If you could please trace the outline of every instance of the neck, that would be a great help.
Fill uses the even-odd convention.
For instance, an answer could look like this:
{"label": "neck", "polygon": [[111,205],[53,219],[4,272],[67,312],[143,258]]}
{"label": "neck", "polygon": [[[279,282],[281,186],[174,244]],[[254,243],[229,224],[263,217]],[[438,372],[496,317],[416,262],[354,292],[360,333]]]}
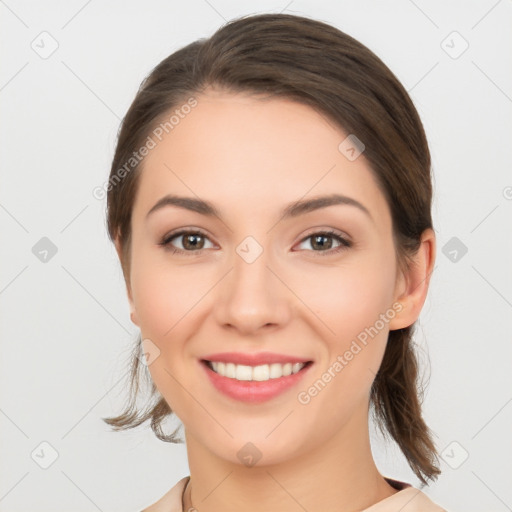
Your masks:
{"label": "neck", "polygon": [[[190,479],[184,498],[184,512],[190,509],[202,512],[251,512],[273,510],[284,512],[295,512],[301,508],[310,512],[346,512],[365,509],[397,492],[381,476],[373,460],[368,432],[368,417],[366,409],[363,416],[355,415],[345,427],[321,445],[278,464],[248,467],[218,457],[187,432],[186,436],[190,475]],[[365,428],[361,423],[362,418]]]}

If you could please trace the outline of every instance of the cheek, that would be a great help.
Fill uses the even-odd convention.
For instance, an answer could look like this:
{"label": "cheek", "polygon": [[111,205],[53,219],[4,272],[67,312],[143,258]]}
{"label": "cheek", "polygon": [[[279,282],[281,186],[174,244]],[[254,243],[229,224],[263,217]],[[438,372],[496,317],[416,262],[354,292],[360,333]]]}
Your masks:
{"label": "cheek", "polygon": [[[142,251],[134,260],[132,275],[132,292],[142,338],[151,340],[158,348],[158,356],[147,366],[153,382],[170,407],[180,418],[187,417],[189,395],[182,390],[188,376],[182,363],[186,359],[187,341],[193,333],[192,325],[200,325],[196,321],[198,308],[194,309],[196,305],[202,304],[201,299],[211,287],[207,279],[198,279],[198,274],[182,271],[178,268],[171,269],[147,255],[145,259]],[[200,394],[188,382],[185,387],[196,397]]]}
{"label": "cheek", "polygon": [[[385,314],[392,306],[395,272],[393,260],[388,261],[369,254],[357,257],[357,261],[348,261],[337,267],[316,268],[314,272],[304,272],[294,278],[294,288],[297,294],[315,315],[317,324],[321,326],[323,337],[330,340],[330,344],[341,350],[353,339],[377,322],[381,314]],[[382,330],[380,321],[377,326]]]}
{"label": "cheek", "polygon": [[132,270],[132,289],[135,308],[142,333],[148,337],[154,336],[158,339],[163,340],[173,336],[180,327],[180,322],[187,323],[186,316],[194,314],[193,308],[205,297],[212,286],[207,274],[203,273],[198,268],[192,273],[175,265],[172,269],[161,258],[157,261],[150,256],[146,257],[142,252],[139,257],[134,259]]}
{"label": "cheek", "polygon": [[[395,311],[392,307],[395,273],[394,258],[382,252],[377,256],[369,251],[366,255],[359,254],[356,260],[347,261],[343,266],[318,269],[314,274],[304,273],[302,278],[296,281],[299,290],[298,295],[306,298],[305,302],[315,314],[315,322],[323,339],[327,357],[322,359],[322,365],[309,383],[304,384],[304,403],[311,399],[319,409],[326,410],[325,414],[335,416],[339,422],[341,417],[347,416],[357,403],[366,400],[371,385],[379,368],[385,350],[389,329],[389,322],[395,317]],[[326,392],[321,382],[309,395],[307,386],[313,385],[320,379],[325,383]],[[341,405],[337,408],[330,408],[329,404],[335,402]]]}
{"label": "cheek", "polygon": [[[133,254],[131,277],[133,299],[142,338],[151,340],[158,348],[158,356],[149,364],[148,369],[155,384],[170,406],[180,417],[186,417],[188,394],[184,393],[180,383],[187,381],[188,373],[183,362],[189,359],[190,345],[189,341],[194,335],[203,321],[203,312],[211,299],[211,290],[218,279],[210,272],[176,266],[171,267],[162,256],[150,251],[139,250]],[[187,383],[187,388],[195,396],[199,396],[201,390],[196,391],[193,383]]]}

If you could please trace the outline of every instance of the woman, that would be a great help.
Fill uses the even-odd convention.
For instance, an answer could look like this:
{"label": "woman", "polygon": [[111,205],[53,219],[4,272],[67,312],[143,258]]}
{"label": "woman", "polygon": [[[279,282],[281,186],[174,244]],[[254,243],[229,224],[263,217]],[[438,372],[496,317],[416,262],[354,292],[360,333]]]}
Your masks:
{"label": "woman", "polygon": [[[148,420],[159,439],[177,442],[176,432],[166,436],[160,425],[173,412],[184,426],[190,473],[146,511],[372,511],[443,511],[418,489],[380,474],[372,456],[368,431],[369,411],[398,444],[416,475],[425,484],[438,476],[437,452],[421,413],[416,360],[412,345],[413,328],[425,300],[435,257],[435,238],[431,216],[430,154],[421,121],[407,93],[389,69],[365,46],[333,27],[318,21],[285,14],[262,14],[233,20],[208,39],[194,42],[163,60],[143,82],[122,124],[108,186],[108,229],[123,267],[132,320],[142,331],[133,355],[131,401],[123,414],[105,420],[116,429],[132,428]],[[143,412],[135,404],[141,369],[149,368],[153,400]]]}

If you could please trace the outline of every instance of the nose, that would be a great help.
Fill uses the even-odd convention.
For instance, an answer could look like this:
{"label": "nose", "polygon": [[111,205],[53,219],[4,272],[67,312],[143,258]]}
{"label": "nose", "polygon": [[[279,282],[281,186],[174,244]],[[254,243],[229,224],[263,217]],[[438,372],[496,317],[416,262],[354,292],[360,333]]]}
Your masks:
{"label": "nose", "polygon": [[215,306],[215,318],[220,326],[234,330],[240,334],[247,335],[256,334],[263,329],[278,328],[286,324],[290,320],[293,294],[287,287],[269,256],[269,251],[264,251],[253,261],[237,253],[232,257],[232,269],[222,280],[218,287]]}

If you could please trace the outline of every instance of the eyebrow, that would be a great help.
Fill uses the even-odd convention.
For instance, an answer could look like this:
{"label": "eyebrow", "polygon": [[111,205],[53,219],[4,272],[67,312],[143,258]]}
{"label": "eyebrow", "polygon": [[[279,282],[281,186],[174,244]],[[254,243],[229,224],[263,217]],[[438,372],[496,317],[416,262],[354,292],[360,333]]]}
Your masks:
{"label": "eyebrow", "polygon": [[[289,204],[281,211],[281,220],[292,218],[312,212],[319,209],[335,205],[347,205],[355,207],[366,214],[373,222],[373,219],[368,209],[360,202],[350,197],[338,194],[332,194],[330,195],[320,196],[305,200],[299,200]],[[221,218],[219,210],[210,202],[197,198],[180,196],[169,194],[160,199],[147,213],[146,218],[156,211],[168,206],[174,206],[198,213],[210,217],[216,217]]]}

